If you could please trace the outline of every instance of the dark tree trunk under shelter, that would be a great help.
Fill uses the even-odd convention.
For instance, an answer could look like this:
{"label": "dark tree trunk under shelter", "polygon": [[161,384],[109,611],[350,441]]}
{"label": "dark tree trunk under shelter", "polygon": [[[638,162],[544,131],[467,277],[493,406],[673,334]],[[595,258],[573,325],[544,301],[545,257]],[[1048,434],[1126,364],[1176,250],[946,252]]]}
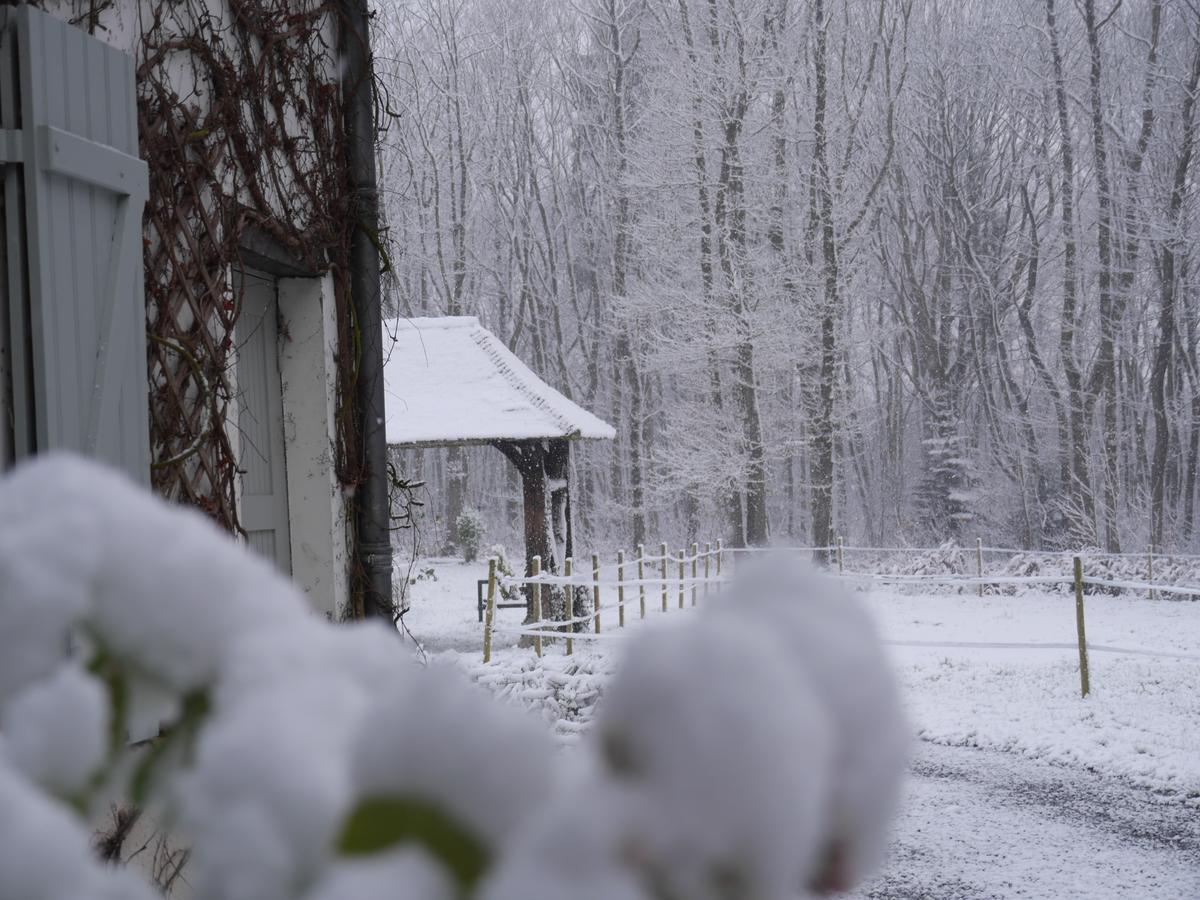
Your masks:
{"label": "dark tree trunk under shelter", "polygon": [[[562,572],[564,560],[574,556],[569,484],[570,443],[567,439],[521,441],[496,441],[493,445],[504,454],[521,476],[524,512],[525,575],[532,574],[534,557],[541,557],[543,572],[558,574]],[[526,590],[527,621],[535,620],[532,592]]]}

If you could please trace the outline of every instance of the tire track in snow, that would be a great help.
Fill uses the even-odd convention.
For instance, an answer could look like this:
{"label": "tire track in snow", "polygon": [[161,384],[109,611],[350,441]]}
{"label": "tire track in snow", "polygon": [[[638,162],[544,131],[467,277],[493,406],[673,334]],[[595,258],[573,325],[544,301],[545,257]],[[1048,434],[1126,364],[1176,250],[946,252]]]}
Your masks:
{"label": "tire track in snow", "polygon": [[1200,811],[1195,802],[1162,795],[1098,774],[999,752],[922,743],[917,749],[890,856],[883,872],[851,896],[871,900],[1004,900],[1008,898],[1181,900],[1200,897]]}

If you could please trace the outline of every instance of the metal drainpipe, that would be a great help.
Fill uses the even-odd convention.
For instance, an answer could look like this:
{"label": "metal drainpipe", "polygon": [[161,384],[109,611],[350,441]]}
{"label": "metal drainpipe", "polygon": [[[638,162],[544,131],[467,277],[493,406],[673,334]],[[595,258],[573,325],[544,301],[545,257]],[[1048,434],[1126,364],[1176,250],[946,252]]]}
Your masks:
{"label": "metal drainpipe", "polygon": [[374,86],[372,78],[367,0],[342,0],[340,39],[343,70],[342,85],[347,146],[348,181],[356,223],[351,242],[350,257],[351,300],[359,338],[358,377],[355,392],[366,478],[356,492],[356,554],[366,578],[362,609],[366,617],[388,616],[392,604],[391,576],[392,568],[387,481],[387,452],[384,425],[384,403],[379,250],[373,238],[378,232],[378,195],[375,160]]}

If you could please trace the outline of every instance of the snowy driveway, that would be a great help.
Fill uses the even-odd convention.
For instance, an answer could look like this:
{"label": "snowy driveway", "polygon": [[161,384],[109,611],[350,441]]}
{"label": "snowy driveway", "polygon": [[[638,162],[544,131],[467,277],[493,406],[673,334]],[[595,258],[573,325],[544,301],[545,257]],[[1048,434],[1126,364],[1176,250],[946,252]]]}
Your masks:
{"label": "snowy driveway", "polygon": [[1112,778],[1075,768],[996,751],[919,743],[889,860],[884,872],[851,896],[871,900],[980,900],[996,898],[1038,898],[1042,900],[1132,898],[1139,900],[1192,900],[1200,896],[1200,808]]}

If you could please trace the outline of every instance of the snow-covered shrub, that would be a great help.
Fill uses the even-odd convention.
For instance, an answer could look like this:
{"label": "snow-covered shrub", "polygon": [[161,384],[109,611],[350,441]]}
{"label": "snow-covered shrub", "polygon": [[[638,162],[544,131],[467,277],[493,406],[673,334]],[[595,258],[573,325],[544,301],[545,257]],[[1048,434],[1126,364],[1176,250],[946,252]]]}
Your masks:
{"label": "snow-covered shrub", "polygon": [[[829,713],[807,679],[783,652],[764,652],[770,637],[755,622],[706,616],[668,633],[643,637],[634,647],[606,691],[598,725],[600,748],[609,776],[626,787],[626,842],[638,848],[638,865],[665,896],[709,900],[727,896],[786,897],[814,881],[825,832],[834,749]],[[769,759],[783,746],[790,752],[766,767],[749,761]]]}
{"label": "snow-covered shrub", "polygon": [[890,668],[880,650],[880,642],[869,614],[854,599],[793,559],[780,558],[745,568],[717,614],[752,619],[780,642],[783,653],[802,670],[829,712],[836,755],[831,777],[831,821],[826,837],[824,877],[830,886],[846,886],[860,879],[880,861],[885,845],[885,827],[899,801],[898,791],[909,735]]}
{"label": "snow-covered shrub", "polygon": [[[1022,552],[1010,557],[993,570],[1008,576],[1050,576],[1064,579],[1059,585],[1043,586],[1038,589],[1068,592],[1073,590],[1073,560],[1076,555],[1080,556],[1085,577],[1115,581],[1146,583],[1150,581],[1156,585],[1194,585],[1200,581],[1200,558],[1185,556],[1128,554],[1116,555],[1095,548],[1055,553]],[[1155,596],[1165,600],[1191,600],[1189,596],[1159,590]],[[1089,586],[1084,589],[1089,593],[1115,589]],[[1006,592],[1013,592],[1019,588],[1007,587]]]}
{"label": "snow-covered shrub", "polygon": [[455,524],[455,534],[465,562],[474,562],[478,557],[484,531],[484,521],[481,513],[475,509],[466,509],[459,516]]}
{"label": "snow-covered shrub", "polygon": [[[518,578],[517,574],[508,559],[506,548],[498,544],[488,548],[487,557],[496,559],[496,573],[498,578],[502,577],[509,579]],[[499,587],[500,601],[506,603],[518,603],[523,601],[521,585],[508,581],[501,581]]]}
{"label": "snow-covered shrub", "polygon": [[[702,612],[672,631],[637,641],[611,685],[597,730],[580,744],[574,761],[556,753],[545,725],[499,702],[456,672],[417,665],[393,633],[375,624],[336,626],[315,616],[288,582],[196,513],[165,505],[106,469],[62,456],[36,460],[0,481],[0,897],[144,900],[153,894],[136,876],[91,861],[84,822],[116,798],[143,803],[192,842],[188,879],[198,900],[368,900],[379,898],[713,898],[783,900],[812,885],[852,881],[871,860],[894,793],[901,727],[878,645],[852,614],[834,614],[849,598],[820,599],[823,582],[754,583],[724,612]],[[152,740],[129,750],[130,736]]]}
{"label": "snow-covered shrub", "polygon": [[92,900],[152,900],[157,894],[132,873],[104,865],[93,859],[88,844],[88,834],[78,816],[66,806],[43,793],[20,771],[13,769],[0,754],[0,897],[24,900],[66,900],[71,897]]}
{"label": "snow-covered shrub", "polygon": [[[591,588],[585,585],[565,586],[554,585],[543,587],[542,602],[543,618],[558,620],[569,618],[580,619],[573,627],[574,632],[587,632],[591,627],[591,622],[582,620],[593,612],[593,593]],[[572,605],[571,613],[568,617],[564,608],[569,598]]]}
{"label": "snow-covered shrub", "polygon": [[879,571],[887,574],[900,575],[974,575],[975,571],[974,552],[967,550],[951,541],[946,541],[936,548],[908,553],[893,558],[883,565]]}

